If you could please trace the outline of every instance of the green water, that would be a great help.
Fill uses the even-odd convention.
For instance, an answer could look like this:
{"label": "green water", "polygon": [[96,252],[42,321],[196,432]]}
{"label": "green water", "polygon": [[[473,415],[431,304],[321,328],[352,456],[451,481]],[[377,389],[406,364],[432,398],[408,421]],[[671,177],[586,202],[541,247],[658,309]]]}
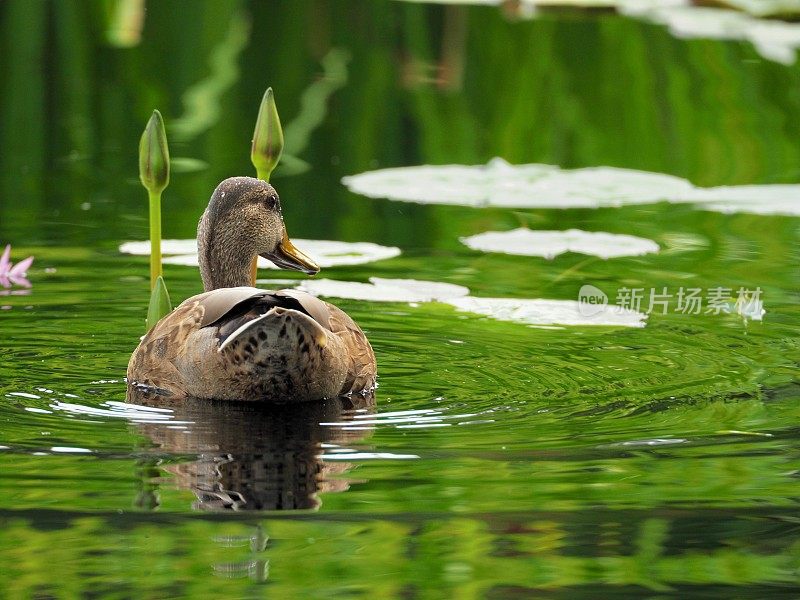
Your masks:
{"label": "green water", "polygon": [[[417,205],[358,197],[339,184],[341,177],[380,167],[448,163],[481,164],[498,155],[514,163],[541,162],[569,167],[608,165],[670,173],[704,186],[800,182],[800,67],[765,61],[749,44],[675,39],[660,27],[606,14],[557,14],[530,21],[508,21],[496,7],[441,7],[390,2],[149,3],[141,43],[122,49],[107,41],[106,3],[5,1],[0,7],[0,244],[13,243],[13,261],[35,254],[30,292],[0,298],[0,598],[331,598],[451,598],[792,597],[800,592],[800,418],[798,218],[708,212],[669,203],[601,210],[509,210]],[[365,329],[379,359],[380,385],[375,408],[336,402],[287,410],[189,402],[162,412],[126,406],[125,367],[143,329],[148,290],[147,258],[121,255],[120,242],[147,238],[146,195],[136,179],[138,135],[154,106],[163,112],[176,165],[163,201],[165,237],[189,238],[214,185],[227,176],[252,173],[248,141],[264,87],[274,86],[287,135],[288,159],[274,177],[292,237],[373,242],[402,249],[398,259],[324,270],[324,277],[363,282],[373,275],[466,285],[475,296],[574,300],[585,282],[611,292],[621,287],[762,289],[764,320],[746,321],[736,314],[651,314],[645,328],[535,328],[459,312],[447,305],[337,301]],[[570,253],[550,259],[472,252],[458,237],[524,225],[537,229],[581,229],[638,235],[658,242],[659,254],[603,260]],[[200,291],[197,269],[166,265],[164,273],[175,301]],[[444,82],[435,82],[443,37],[449,42]],[[262,274],[300,280],[298,273]]]}

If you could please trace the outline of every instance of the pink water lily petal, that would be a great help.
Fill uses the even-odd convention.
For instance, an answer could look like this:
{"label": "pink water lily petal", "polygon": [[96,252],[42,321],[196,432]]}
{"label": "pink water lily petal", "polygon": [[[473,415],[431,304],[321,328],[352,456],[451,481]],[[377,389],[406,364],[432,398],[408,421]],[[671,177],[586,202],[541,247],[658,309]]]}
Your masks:
{"label": "pink water lily petal", "polygon": [[35,257],[30,256],[13,266],[8,273],[10,277],[18,276],[24,276],[32,263]]}
{"label": "pink water lily petal", "polygon": [[1,272],[0,273],[0,286],[7,289],[11,287],[11,283],[10,283],[8,278]]}
{"label": "pink water lily petal", "polygon": [[10,274],[9,278],[12,283],[18,286],[31,289],[32,285],[28,279],[26,279],[24,275],[18,275]]}
{"label": "pink water lily petal", "polygon": [[0,274],[3,274],[7,272],[10,266],[10,260],[9,260],[11,248],[10,244],[8,244],[5,249],[5,250],[0,258]]}

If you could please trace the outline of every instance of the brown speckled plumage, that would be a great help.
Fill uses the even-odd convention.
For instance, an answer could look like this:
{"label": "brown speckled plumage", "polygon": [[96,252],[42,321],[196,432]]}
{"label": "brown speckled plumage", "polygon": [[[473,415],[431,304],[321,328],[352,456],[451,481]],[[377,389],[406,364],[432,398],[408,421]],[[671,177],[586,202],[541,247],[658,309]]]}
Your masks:
{"label": "brown speckled plumage", "polygon": [[281,402],[306,401],[356,393],[372,393],[376,384],[377,370],[373,350],[361,330],[347,314],[331,304],[296,290],[267,291],[247,286],[250,279],[249,265],[258,253],[268,257],[281,266],[314,272],[317,266],[289,244],[286,236],[277,195],[269,184],[250,178],[232,178],[219,184],[198,226],[199,261],[206,291],[183,302],[144,337],[130,359],[127,374],[129,385],[168,396]]}

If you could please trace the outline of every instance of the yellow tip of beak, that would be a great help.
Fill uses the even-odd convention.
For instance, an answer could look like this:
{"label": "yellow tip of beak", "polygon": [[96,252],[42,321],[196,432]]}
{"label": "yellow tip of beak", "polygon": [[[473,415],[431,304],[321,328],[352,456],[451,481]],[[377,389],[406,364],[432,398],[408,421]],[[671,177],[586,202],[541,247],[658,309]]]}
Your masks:
{"label": "yellow tip of beak", "polygon": [[284,231],[283,239],[273,253],[268,253],[263,255],[281,268],[287,269],[298,270],[310,275],[314,275],[320,271],[320,267],[309,257],[294,246]]}

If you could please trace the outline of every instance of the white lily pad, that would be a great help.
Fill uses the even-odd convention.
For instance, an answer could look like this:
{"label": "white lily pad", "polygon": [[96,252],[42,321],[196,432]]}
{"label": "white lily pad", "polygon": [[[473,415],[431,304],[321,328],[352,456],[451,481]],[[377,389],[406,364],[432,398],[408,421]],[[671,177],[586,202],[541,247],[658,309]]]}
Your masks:
{"label": "white lily pad", "polygon": [[800,185],[790,184],[776,184],[772,185],[752,185],[730,186],[711,188],[696,188],[691,195],[692,200],[708,210],[726,213],[748,213],[768,215],[800,215]]}
{"label": "white lily pad", "polygon": [[[368,242],[347,242],[324,240],[310,240],[296,239],[292,242],[305,253],[312,257],[319,266],[325,268],[337,266],[359,265],[395,257],[402,253],[398,247],[388,247]],[[195,239],[164,239],[162,245],[163,263],[187,266],[198,266],[197,243]],[[120,245],[119,251],[128,254],[150,256],[150,241],[129,241]],[[261,268],[277,268],[274,264],[260,257],[257,264]]]}
{"label": "white lily pad", "polygon": [[519,228],[514,230],[502,232],[490,231],[468,237],[461,238],[462,242],[473,250],[527,256],[538,256],[550,259],[567,252],[573,252],[596,256],[604,259],[625,256],[638,256],[659,251],[659,245],[651,240],[630,235],[601,232],[590,232],[574,229],[563,231],[544,231]]}
{"label": "white lily pad", "polygon": [[302,281],[297,288],[315,295],[338,298],[376,302],[390,302],[417,303],[437,301],[448,304],[460,311],[486,316],[499,320],[538,326],[604,325],[609,326],[643,327],[647,318],[645,314],[615,306],[591,306],[589,310],[577,301],[559,300],[503,298],[484,298],[469,296],[469,290],[462,286],[438,282],[403,279],[370,278],[370,283],[353,282],[324,279]]}
{"label": "white lily pad", "polygon": [[299,285],[299,289],[315,295],[350,299],[383,302],[403,302],[412,303],[438,301],[465,296],[469,293],[469,289],[462,286],[446,283],[405,279],[388,279],[372,277],[369,283],[352,282],[326,279],[313,279],[305,280]]}
{"label": "white lily pad", "polygon": [[[757,9],[754,2],[746,2],[740,1],[736,3],[742,9],[752,11],[753,15],[741,11],[716,8],[695,6],[688,0],[618,0],[618,9],[622,13],[666,26],[674,36],[682,38],[695,38],[740,41],[746,41],[752,43],[758,53],[766,59],[790,65],[796,61],[796,51],[800,44],[800,24],[774,20],[770,21],[756,18],[763,15],[774,14],[779,9],[774,1],[771,6],[760,0],[761,10]],[[798,10],[795,2],[794,10]]]}
{"label": "white lily pad", "polygon": [[376,170],[343,178],[343,183],[353,192],[370,197],[429,204],[446,204],[476,207],[487,206],[518,208],[592,208],[646,204],[664,201],[675,203],[694,203],[698,208],[720,212],[742,212],[764,214],[800,215],[800,185],[758,185],[700,188],[679,177],[651,172],[605,167],[565,170],[553,165],[536,164],[512,165],[496,157],[485,165],[467,166],[462,165],[418,166]]}
{"label": "white lily pad", "polygon": [[457,310],[487,316],[496,320],[507,321],[539,326],[551,326],[555,325],[572,326],[591,325],[637,327],[645,327],[647,315],[639,312],[615,306],[592,307],[591,314],[582,309],[583,305],[577,301],[567,300],[500,298],[467,297],[447,299],[446,303],[454,306]]}
{"label": "white lily pad", "polygon": [[[534,18],[538,8],[601,8],[614,9],[621,14],[666,26],[674,37],[750,42],[763,58],[791,66],[796,60],[796,51],[800,46],[800,24],[776,20],[765,20],[761,17],[800,14],[800,0],[722,0],[737,11],[719,7],[704,7],[693,4],[692,0],[522,0],[513,6],[518,16],[524,18]],[[504,0],[410,0],[450,4],[477,4],[502,6]]]}

